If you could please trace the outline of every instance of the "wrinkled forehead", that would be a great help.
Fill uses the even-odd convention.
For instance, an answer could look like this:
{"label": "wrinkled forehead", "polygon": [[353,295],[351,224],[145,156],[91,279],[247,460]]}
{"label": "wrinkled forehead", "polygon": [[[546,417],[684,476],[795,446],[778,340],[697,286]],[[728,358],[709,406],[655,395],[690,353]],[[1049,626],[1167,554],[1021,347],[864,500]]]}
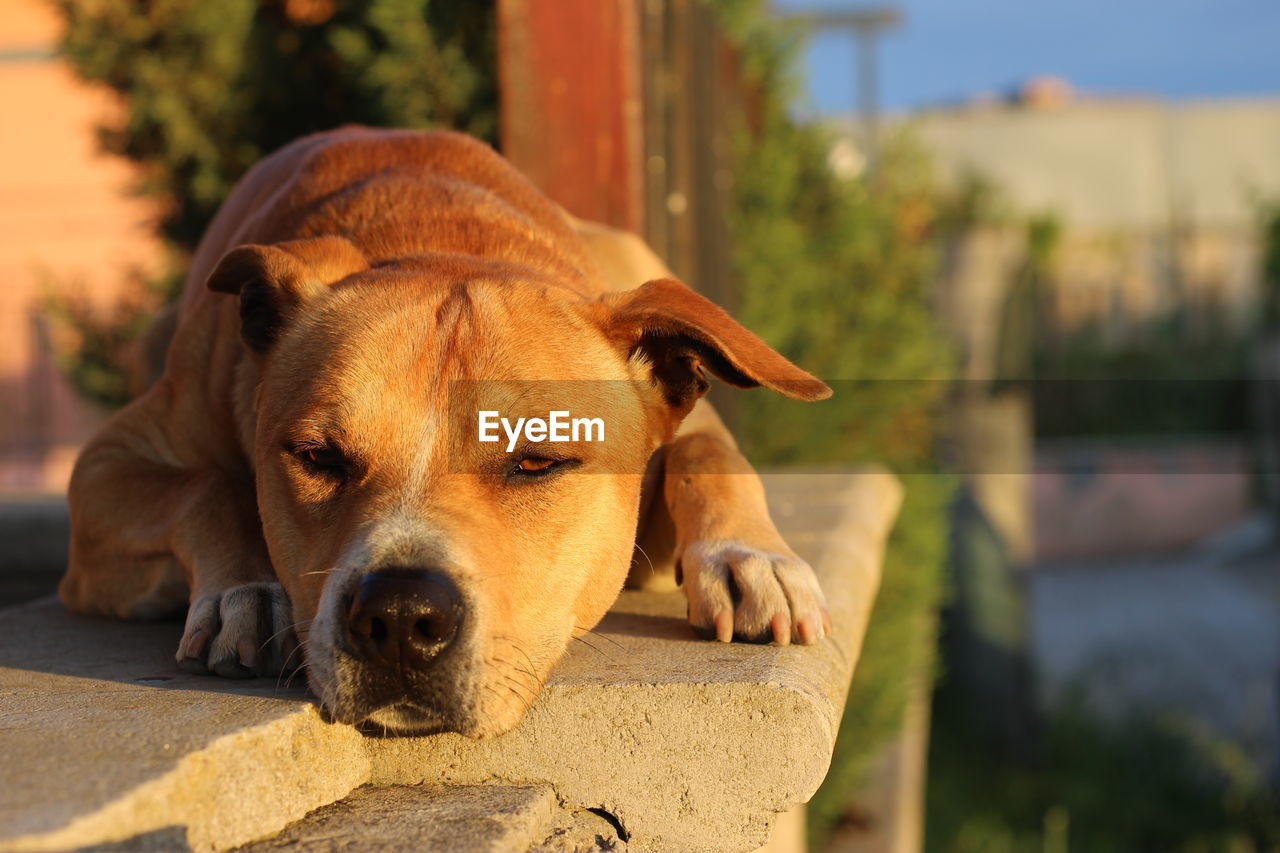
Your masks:
{"label": "wrinkled forehead", "polygon": [[293,328],[281,339],[269,366],[268,381],[279,417],[326,411],[347,421],[383,420],[387,411],[444,413],[459,406],[563,405],[628,379],[627,365],[569,295],[542,288],[500,282],[480,281],[426,288],[409,281],[372,280],[336,288],[317,305],[306,308]]}

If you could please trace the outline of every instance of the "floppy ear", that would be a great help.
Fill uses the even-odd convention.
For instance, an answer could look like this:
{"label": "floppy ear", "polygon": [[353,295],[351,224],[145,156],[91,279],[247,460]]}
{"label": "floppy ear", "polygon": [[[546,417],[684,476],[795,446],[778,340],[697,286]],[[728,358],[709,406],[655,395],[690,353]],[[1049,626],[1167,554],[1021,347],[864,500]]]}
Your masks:
{"label": "floppy ear", "polygon": [[221,259],[207,280],[205,285],[212,291],[240,295],[241,335],[246,344],[257,353],[265,352],[276,339],[293,311],[308,298],[329,285],[367,267],[367,261],[355,246],[343,237],[327,236],[268,245],[247,245],[234,248]]}
{"label": "floppy ear", "polygon": [[765,387],[795,399],[811,401],[829,398],[832,389],[779,354],[717,306],[678,281],[659,278],[631,291],[606,295],[602,300],[607,313],[603,321],[607,336],[627,349],[628,355],[642,354],[651,364],[654,378],[661,384],[667,403],[684,414],[709,388],[706,370],[729,384],[742,388]]}

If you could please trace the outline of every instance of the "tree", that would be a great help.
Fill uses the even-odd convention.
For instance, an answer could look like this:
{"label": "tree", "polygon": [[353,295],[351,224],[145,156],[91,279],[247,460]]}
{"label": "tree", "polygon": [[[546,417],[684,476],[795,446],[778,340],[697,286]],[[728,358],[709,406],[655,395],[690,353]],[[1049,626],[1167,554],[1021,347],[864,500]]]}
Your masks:
{"label": "tree", "polygon": [[128,108],[120,124],[101,128],[102,147],[136,162],[143,174],[137,191],[165,203],[160,232],[181,249],[192,250],[234,183],[257,159],[300,136],[348,123],[406,127],[451,127],[494,141],[496,130],[495,40],[492,2],[457,3],[440,0],[366,0],[347,3],[325,0],[57,0],[66,23],[63,51],[83,77],[105,84],[124,97]]}
{"label": "tree", "polygon": [[263,156],[302,135],[350,123],[418,128],[447,126],[494,142],[497,130],[497,95],[493,1],[455,2],[441,0],[217,0],[55,0],[65,22],[62,50],[82,78],[109,86],[127,105],[119,122],[100,128],[101,147],[132,161],[140,170],[135,192],[160,202],[157,230],[171,248],[172,265],[153,282],[139,281],[131,301],[104,315],[66,293],[51,302],[52,313],[70,332],[71,345],[59,356],[70,379],[89,398],[117,407],[128,400],[129,343],[146,325],[145,318],[180,289],[188,258],[223,199],[243,173]]}

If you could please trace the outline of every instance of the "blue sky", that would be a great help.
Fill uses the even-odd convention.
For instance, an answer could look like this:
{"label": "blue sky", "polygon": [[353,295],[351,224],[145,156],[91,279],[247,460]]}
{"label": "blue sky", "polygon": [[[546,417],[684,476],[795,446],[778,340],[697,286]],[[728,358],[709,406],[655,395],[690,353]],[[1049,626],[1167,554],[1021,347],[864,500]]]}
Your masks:
{"label": "blue sky", "polygon": [[[880,42],[881,99],[886,109],[901,110],[956,100],[983,92],[1004,91],[1027,77],[1046,74],[1064,77],[1080,91],[1105,94],[1151,94],[1179,98],[1280,94],[1280,0],[898,0],[906,20],[900,28],[885,35]],[[812,105],[821,114],[850,112],[855,104],[853,37],[831,34],[814,38],[804,62]],[[775,0],[774,7],[783,12],[800,8],[848,9],[874,4],[833,0]]]}

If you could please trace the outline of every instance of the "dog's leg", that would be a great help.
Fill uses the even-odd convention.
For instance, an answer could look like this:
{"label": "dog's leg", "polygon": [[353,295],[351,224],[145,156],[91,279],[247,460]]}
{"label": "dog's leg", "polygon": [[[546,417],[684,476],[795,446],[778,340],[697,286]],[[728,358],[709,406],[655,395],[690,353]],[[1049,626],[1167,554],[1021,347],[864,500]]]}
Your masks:
{"label": "dog's leg", "polygon": [[191,469],[168,463],[154,448],[140,399],[85,449],[76,465],[70,487],[72,538],[68,570],[58,590],[62,600],[71,610],[127,618],[158,618],[190,605],[177,659],[186,669],[232,677],[275,674],[282,671],[294,646],[289,604],[272,571],[261,533],[252,478],[211,468]]}
{"label": "dog's leg", "polygon": [[706,635],[726,643],[735,637],[751,641],[816,643],[831,629],[824,596],[812,568],[788,547],[770,518],[761,481],[709,404],[704,399],[696,405],[673,442],[665,448],[664,497],[675,527],[677,567],[688,600],[690,624]]}
{"label": "dog's leg", "polygon": [[[659,451],[663,500],[642,504],[640,544],[656,546],[669,540],[673,522],[677,571],[689,602],[689,619],[695,628],[724,642],[733,639],[817,642],[830,629],[825,600],[812,568],[787,547],[768,514],[761,482],[708,402],[701,399],[683,422],[674,441]],[[569,217],[616,291],[625,291],[647,280],[671,277],[671,272],[644,242],[634,234]],[[641,547],[628,582],[633,586],[661,588],[664,562],[656,547]]]}

